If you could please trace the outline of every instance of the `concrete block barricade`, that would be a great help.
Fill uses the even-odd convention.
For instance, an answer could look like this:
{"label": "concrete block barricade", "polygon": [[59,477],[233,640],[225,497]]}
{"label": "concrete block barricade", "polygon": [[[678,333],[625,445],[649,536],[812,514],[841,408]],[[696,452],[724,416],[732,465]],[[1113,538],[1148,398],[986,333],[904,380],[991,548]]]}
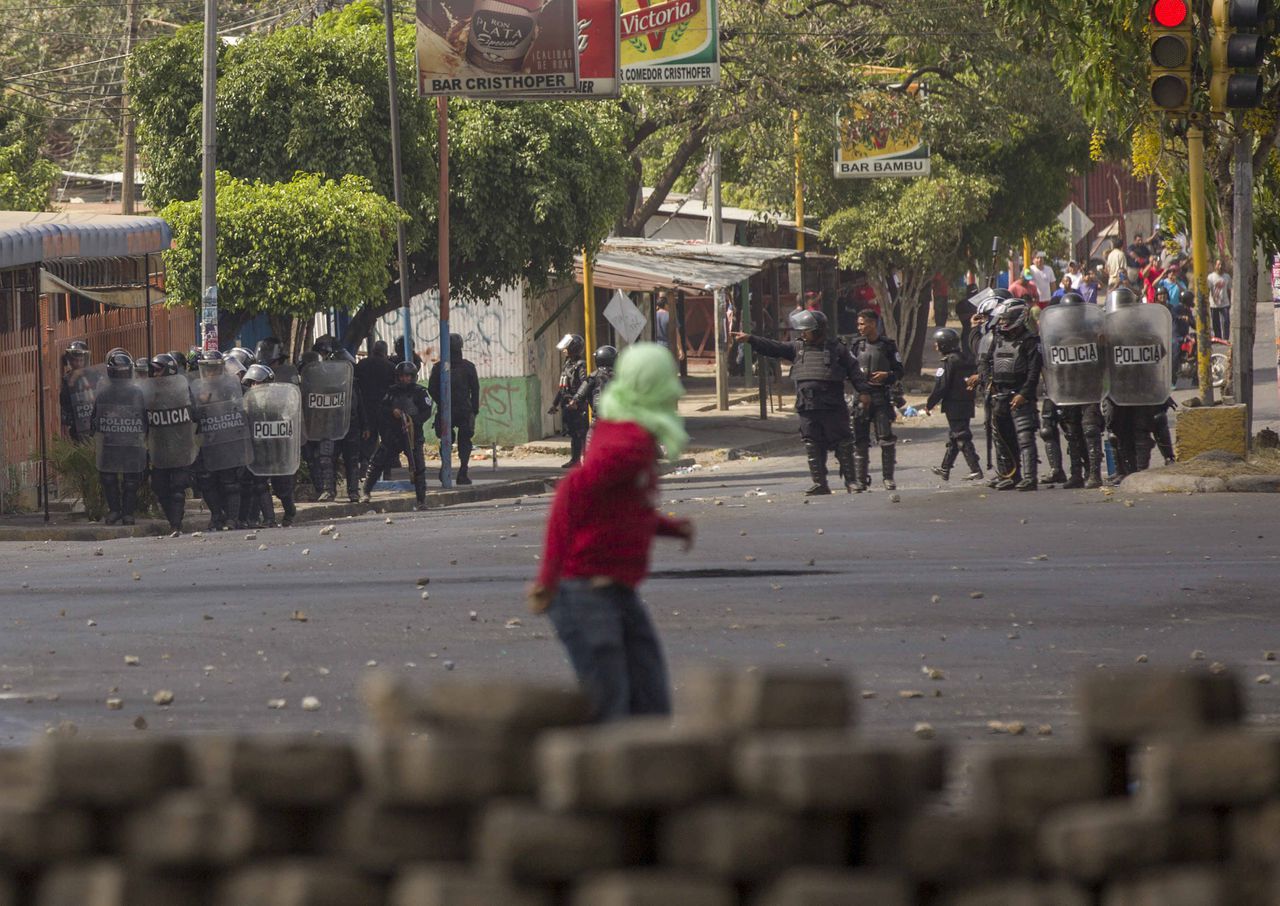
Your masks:
{"label": "concrete block barricade", "polygon": [[1248,456],[1247,408],[1243,405],[1221,405],[1210,407],[1185,407],[1178,410],[1176,418],[1176,436],[1174,448],[1176,462],[1185,462],[1205,452],[1216,450],[1227,451],[1243,459]]}
{"label": "concrete block barricade", "polygon": [[901,746],[862,739],[853,732],[852,684],[838,674],[761,670],[739,676],[714,670],[688,684],[677,719],[586,727],[584,701],[573,689],[503,683],[411,689],[385,686],[373,707],[375,731],[358,740],[305,737],[203,736],[182,742],[146,734],[128,738],[46,737],[30,748],[0,752],[0,906],[860,906],[1275,906],[1280,865],[1280,736],[1243,726],[1241,688],[1230,674],[1144,670],[1090,673],[1079,692],[1082,743],[1071,748],[1053,740],[992,742],[948,785],[946,748],[909,739]]}

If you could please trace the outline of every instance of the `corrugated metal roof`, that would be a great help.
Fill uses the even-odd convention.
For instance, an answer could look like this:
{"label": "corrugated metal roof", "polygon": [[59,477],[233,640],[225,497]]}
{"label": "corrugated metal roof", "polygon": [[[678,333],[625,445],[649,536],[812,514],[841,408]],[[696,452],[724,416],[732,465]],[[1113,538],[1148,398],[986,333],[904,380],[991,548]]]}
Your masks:
{"label": "corrugated metal roof", "polygon": [[[593,262],[593,281],[598,287],[645,291],[657,288],[720,289],[740,283],[759,273],[769,262],[789,258],[795,254],[793,250],[695,242],[682,242],[633,238],[615,238],[606,240]],[[582,259],[578,255],[575,259],[575,277],[582,283]]]}
{"label": "corrugated metal roof", "polygon": [[136,256],[166,250],[171,242],[171,231],[161,218],[102,214],[17,212],[0,211],[0,269],[26,266],[63,258]]}

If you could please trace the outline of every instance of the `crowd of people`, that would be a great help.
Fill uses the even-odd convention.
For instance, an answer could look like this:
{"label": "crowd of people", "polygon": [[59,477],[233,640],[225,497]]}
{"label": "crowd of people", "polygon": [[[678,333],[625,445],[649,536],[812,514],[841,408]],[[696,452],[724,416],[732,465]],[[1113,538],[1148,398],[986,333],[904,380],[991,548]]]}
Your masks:
{"label": "crowd of people", "polygon": [[369,502],[374,486],[404,455],[420,507],[425,504],[427,477],[423,447],[425,426],[436,412],[433,428],[442,443],[458,444],[457,484],[470,484],[469,463],[481,392],[476,367],[463,357],[462,336],[450,336],[450,438],[445,438],[440,414],[442,363],[434,363],[425,387],[418,383],[421,363],[417,356],[389,358],[385,341],[375,343],[369,356],[359,362],[331,336],[322,336],[294,364],[279,339],[268,336],[253,349],[173,351],[135,359],[122,349],[112,349],[102,365],[91,365],[88,344],[75,340],[66,351],[61,393],[61,421],[71,440],[92,444],[110,524],[134,524],[141,484],[148,473],[156,500],[175,535],[183,530],[188,487],[204,500],[210,514],[209,531],[277,525],[273,500],[279,499],[285,527],[296,517],[296,478],[304,462],[318,501],[336,499],[340,465],[349,502]]}

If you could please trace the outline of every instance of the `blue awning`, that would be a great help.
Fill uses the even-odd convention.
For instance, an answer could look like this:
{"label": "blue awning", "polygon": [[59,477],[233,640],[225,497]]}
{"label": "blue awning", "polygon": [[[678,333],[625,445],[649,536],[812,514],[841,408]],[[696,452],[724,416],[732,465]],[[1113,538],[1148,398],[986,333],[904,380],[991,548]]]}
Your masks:
{"label": "blue awning", "polygon": [[65,258],[101,258],[135,256],[157,253],[170,248],[171,232],[164,220],[154,217],[59,212],[45,213],[0,211],[0,269],[17,268]]}

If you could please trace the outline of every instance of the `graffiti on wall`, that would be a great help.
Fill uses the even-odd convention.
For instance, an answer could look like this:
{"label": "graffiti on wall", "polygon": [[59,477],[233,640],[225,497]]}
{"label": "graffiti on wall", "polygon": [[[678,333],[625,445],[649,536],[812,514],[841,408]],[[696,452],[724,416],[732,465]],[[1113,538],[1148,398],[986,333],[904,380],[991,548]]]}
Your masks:
{"label": "graffiti on wall", "polygon": [[[511,287],[501,291],[497,298],[484,302],[453,303],[450,312],[450,332],[463,338],[464,356],[475,364],[481,378],[524,376],[524,327],[523,296],[521,288]],[[410,300],[410,321],[415,348],[424,361],[439,360],[440,328],[438,314],[438,293],[430,291]],[[375,330],[376,338],[386,340],[391,347],[402,331],[400,311],[396,311],[380,319]]]}

